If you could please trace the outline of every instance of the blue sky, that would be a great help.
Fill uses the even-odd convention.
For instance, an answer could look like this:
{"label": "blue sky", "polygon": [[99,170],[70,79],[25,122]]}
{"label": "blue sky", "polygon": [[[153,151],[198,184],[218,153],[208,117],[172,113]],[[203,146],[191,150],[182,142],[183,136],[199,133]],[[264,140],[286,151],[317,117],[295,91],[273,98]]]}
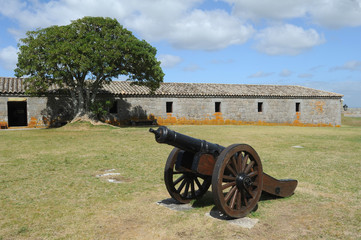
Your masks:
{"label": "blue sky", "polygon": [[25,36],[26,31],[56,25],[68,24],[73,20],[87,16],[99,16],[116,18],[122,25],[135,34],[138,38],[146,40],[159,50],[157,56],[162,63],[166,82],[217,83],[240,84],[265,84],[298,85],[344,94],[344,102],[350,107],[361,107],[361,0],[257,0],[106,0],[102,1],[94,0],[0,0],[0,77],[13,77],[17,59],[17,44],[19,39]]}

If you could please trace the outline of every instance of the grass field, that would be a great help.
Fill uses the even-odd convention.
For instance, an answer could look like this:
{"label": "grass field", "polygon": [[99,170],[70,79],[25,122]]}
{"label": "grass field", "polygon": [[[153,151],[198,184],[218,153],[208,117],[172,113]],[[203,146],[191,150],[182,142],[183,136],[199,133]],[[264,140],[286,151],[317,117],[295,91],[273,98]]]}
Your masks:
{"label": "grass field", "polygon": [[[340,128],[267,127],[255,126],[170,126],[176,131],[226,146],[235,143],[247,143],[254,147],[261,158],[264,171],[277,178],[293,178],[299,181],[295,194],[289,198],[261,201],[257,212],[252,213],[249,217],[259,219],[257,225],[249,230],[204,215],[215,206],[210,192],[202,199],[193,203],[194,210],[181,212],[170,210],[155,203],[169,197],[163,182],[163,170],[168,155],[172,147],[155,143],[153,135],[148,132],[148,128],[118,128],[107,126],[91,126],[85,123],[79,123],[57,129],[17,131],[0,131],[0,240],[15,239],[205,239],[360,239],[361,205],[361,123],[357,120]],[[112,172],[121,174],[114,177],[121,183],[111,183],[96,175]],[[300,145],[304,148],[293,148]]]}

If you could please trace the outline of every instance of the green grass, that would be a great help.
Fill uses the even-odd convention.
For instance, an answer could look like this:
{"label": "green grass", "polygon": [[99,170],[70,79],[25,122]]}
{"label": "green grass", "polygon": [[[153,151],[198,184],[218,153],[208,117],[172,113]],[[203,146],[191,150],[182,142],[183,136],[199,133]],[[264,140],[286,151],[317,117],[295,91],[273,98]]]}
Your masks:
{"label": "green grass", "polygon": [[346,117],[342,116],[342,126],[348,126],[357,127],[361,127],[361,117]]}
{"label": "green grass", "polygon": [[[338,128],[268,127],[246,126],[171,126],[171,128],[182,133],[226,146],[235,143],[247,143],[254,147],[261,158],[264,171],[277,178],[293,178],[300,181],[295,193],[291,198],[261,201],[257,212],[251,214],[250,217],[260,219],[259,223],[251,231],[204,216],[214,207],[212,196],[210,192],[202,199],[193,203],[196,209],[180,213],[160,206],[154,203],[169,197],[163,182],[163,170],[168,155],[172,147],[156,143],[153,135],[148,132],[148,128],[118,128],[107,126],[92,126],[85,123],[78,123],[58,129],[15,131],[0,131],[0,239],[215,239],[360,239],[361,205],[360,183],[361,179],[361,126],[354,122],[344,127]],[[112,172],[121,173],[116,178],[124,183],[108,183],[105,178],[95,176],[105,173],[110,169],[116,169]],[[300,149],[291,147],[297,145],[304,146]]]}

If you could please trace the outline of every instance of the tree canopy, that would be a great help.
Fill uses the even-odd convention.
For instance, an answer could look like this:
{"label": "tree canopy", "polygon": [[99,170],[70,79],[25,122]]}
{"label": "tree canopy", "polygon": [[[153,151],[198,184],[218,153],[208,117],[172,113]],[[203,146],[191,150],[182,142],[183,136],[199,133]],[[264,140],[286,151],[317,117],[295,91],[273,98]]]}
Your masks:
{"label": "tree canopy", "polygon": [[27,32],[27,36],[20,40],[17,67],[15,71],[17,77],[26,76],[27,93],[45,93],[50,86],[55,84],[69,93],[74,104],[74,116],[88,113],[91,105],[103,84],[107,84],[121,75],[125,75],[136,84],[149,87],[151,91],[157,89],[163,80],[164,74],[156,57],[156,49],[144,40],[139,40],[129,31],[120,25],[116,19],[97,17],[86,17],[73,21],[69,25],[61,26],[54,26]]}

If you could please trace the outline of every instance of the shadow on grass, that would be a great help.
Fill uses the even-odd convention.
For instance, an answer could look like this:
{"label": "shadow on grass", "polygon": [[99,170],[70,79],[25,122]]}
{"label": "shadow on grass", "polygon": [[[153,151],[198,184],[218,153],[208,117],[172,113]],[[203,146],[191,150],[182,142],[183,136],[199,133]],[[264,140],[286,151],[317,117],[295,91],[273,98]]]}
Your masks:
{"label": "shadow on grass", "polygon": [[211,191],[207,191],[201,198],[196,200],[192,203],[192,207],[195,208],[201,208],[209,206],[214,205],[213,195]]}
{"label": "shadow on grass", "polygon": [[[213,195],[211,191],[207,191],[207,193],[200,199],[195,201],[192,205],[193,208],[201,208],[209,206],[214,205]],[[218,210],[216,206],[214,206],[209,213],[211,217],[222,220],[230,220],[235,219],[226,215],[225,215]],[[262,201],[276,200],[282,198],[268,193],[262,190],[262,194],[260,198],[259,202]],[[258,203],[256,206],[251,212],[256,212],[258,208]]]}
{"label": "shadow on grass", "polygon": [[[186,204],[180,203],[175,200],[171,198],[162,200],[163,201],[158,202],[158,204],[162,205],[174,210],[182,211],[189,210],[193,208],[202,208],[214,205],[214,197],[211,191],[207,191],[200,199],[193,200],[190,204]],[[211,217],[222,220],[233,220],[234,218],[228,216],[219,211],[215,205],[211,210],[209,214]],[[261,197],[259,201],[264,201],[275,200],[281,198],[263,191]],[[251,212],[256,212],[258,208],[258,203],[256,206]]]}

